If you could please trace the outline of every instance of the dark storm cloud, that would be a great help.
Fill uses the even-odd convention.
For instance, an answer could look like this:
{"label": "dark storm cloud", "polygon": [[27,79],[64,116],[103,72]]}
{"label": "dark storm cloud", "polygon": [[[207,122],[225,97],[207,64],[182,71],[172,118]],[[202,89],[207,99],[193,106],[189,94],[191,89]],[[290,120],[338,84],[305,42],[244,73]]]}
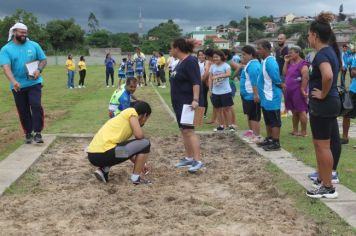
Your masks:
{"label": "dark storm cloud", "polygon": [[[147,30],[160,23],[169,19],[173,19],[186,31],[191,31],[197,26],[203,26],[225,24],[232,20],[239,20],[243,18],[245,14],[244,8],[245,0],[133,0],[80,0],[76,1],[64,0],[1,0],[0,7],[0,17],[13,14],[17,8],[22,8],[36,15],[41,23],[54,19],[61,19],[74,18],[76,22],[84,28],[87,28],[87,19],[90,12],[94,12],[99,21],[101,27],[114,32],[133,32],[138,31],[138,18],[140,6],[142,10],[144,29]],[[280,16],[289,13],[293,13],[297,15],[308,15],[313,16],[323,10],[331,10],[337,14],[341,1],[318,0],[314,1],[306,0],[293,1],[277,0],[248,0],[249,6],[251,4],[250,15],[255,16],[269,15]],[[344,13],[354,13],[356,8],[356,0],[344,0]]]}

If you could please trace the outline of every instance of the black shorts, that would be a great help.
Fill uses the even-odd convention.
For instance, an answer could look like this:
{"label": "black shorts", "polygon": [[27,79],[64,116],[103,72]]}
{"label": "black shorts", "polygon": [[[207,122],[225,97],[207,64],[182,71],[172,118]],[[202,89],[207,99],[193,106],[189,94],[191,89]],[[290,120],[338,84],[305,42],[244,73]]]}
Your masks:
{"label": "black shorts", "polygon": [[261,119],[261,108],[260,103],[256,103],[252,100],[246,100],[241,97],[242,101],[243,109],[244,115],[245,113],[248,117],[248,120],[251,121],[255,121],[259,122]]}
{"label": "black shorts", "polygon": [[[194,126],[185,125],[180,123],[183,107],[184,104],[182,103],[173,103],[173,106],[172,104],[175,113],[178,126],[181,129],[194,129]],[[185,104],[187,104],[186,102]]]}
{"label": "black shorts", "polygon": [[309,117],[311,130],[313,139],[320,140],[327,140],[331,138],[333,133],[334,128],[335,129],[339,130],[338,129],[337,117],[331,118],[328,117],[326,118],[310,115]]}
{"label": "black shorts", "polygon": [[270,127],[273,128],[277,127],[280,128],[282,126],[281,121],[281,119],[280,110],[265,110],[263,107],[262,110],[264,118],[265,125]]}
{"label": "black shorts", "polygon": [[[88,159],[94,166],[101,167],[113,166],[121,163],[126,161],[132,157],[138,154],[150,153],[150,143],[148,139],[143,139],[139,140],[135,139],[132,139],[119,144],[115,147],[103,153],[88,153]],[[124,153],[121,155],[120,157],[120,153]]]}
{"label": "black shorts", "polygon": [[212,94],[211,99],[211,101],[214,107],[216,108],[229,107],[234,105],[233,99],[231,93],[232,92],[224,94],[219,95],[215,94]]}
{"label": "black shorts", "polygon": [[354,93],[350,91],[349,94],[353,105],[353,109],[346,114],[345,116],[346,118],[350,118],[352,119],[356,118],[356,93]]}

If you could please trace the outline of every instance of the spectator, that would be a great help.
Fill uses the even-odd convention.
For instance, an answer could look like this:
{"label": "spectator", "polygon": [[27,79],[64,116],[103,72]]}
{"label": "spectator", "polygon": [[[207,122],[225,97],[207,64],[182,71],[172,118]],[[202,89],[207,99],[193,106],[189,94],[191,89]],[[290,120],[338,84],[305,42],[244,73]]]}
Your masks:
{"label": "spectator", "polygon": [[71,54],[69,54],[66,61],[67,77],[68,75],[67,85],[68,89],[73,89],[74,87],[74,82],[75,68],[75,64],[74,59],[73,59]]}
{"label": "spectator", "polygon": [[80,78],[78,88],[83,88],[81,87],[85,88],[84,82],[85,80],[87,67],[86,66],[85,60],[84,56],[81,56],[78,65]]}
{"label": "spectator", "polygon": [[114,86],[114,68],[116,64],[115,60],[112,58],[110,53],[107,53],[104,63],[106,67],[106,86],[109,87],[109,77],[111,77],[111,84],[113,88]]}

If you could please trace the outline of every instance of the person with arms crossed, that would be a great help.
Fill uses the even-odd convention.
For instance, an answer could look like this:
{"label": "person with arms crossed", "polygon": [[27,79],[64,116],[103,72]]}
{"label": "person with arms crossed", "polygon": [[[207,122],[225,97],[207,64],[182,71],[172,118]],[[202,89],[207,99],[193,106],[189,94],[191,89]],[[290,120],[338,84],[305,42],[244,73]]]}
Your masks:
{"label": "person with arms crossed", "polygon": [[[0,50],[0,64],[3,68],[5,75],[10,82],[10,88],[13,94],[20,120],[22,126],[25,134],[25,143],[30,144],[33,140],[37,143],[43,143],[41,132],[44,125],[44,113],[41,103],[43,78],[41,74],[47,63],[46,57],[40,45],[27,37],[28,33],[27,26],[21,23],[16,23],[9,31],[8,43]],[[26,68],[26,64],[34,61],[39,61],[37,69],[34,71],[33,76],[29,74]]]}

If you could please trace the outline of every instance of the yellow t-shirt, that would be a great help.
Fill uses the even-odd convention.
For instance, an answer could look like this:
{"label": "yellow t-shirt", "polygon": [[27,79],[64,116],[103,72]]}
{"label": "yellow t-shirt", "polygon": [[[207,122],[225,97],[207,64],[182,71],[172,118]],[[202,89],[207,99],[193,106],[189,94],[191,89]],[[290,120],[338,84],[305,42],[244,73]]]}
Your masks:
{"label": "yellow t-shirt", "polygon": [[74,60],[67,59],[66,62],[66,68],[69,70],[74,71],[75,69],[75,64]]}
{"label": "yellow t-shirt", "polygon": [[106,122],[96,134],[93,139],[89,145],[88,150],[89,153],[103,153],[115,147],[120,143],[128,140],[132,135],[133,131],[130,125],[129,119],[132,117],[138,117],[137,111],[133,108],[128,108],[123,111],[117,116],[113,118]]}
{"label": "yellow t-shirt", "polygon": [[157,62],[158,66],[165,66],[166,61],[164,56],[163,56],[159,58]]}
{"label": "yellow t-shirt", "polygon": [[85,61],[80,61],[78,64],[79,69],[80,71],[88,69],[86,67],[86,65]]}

